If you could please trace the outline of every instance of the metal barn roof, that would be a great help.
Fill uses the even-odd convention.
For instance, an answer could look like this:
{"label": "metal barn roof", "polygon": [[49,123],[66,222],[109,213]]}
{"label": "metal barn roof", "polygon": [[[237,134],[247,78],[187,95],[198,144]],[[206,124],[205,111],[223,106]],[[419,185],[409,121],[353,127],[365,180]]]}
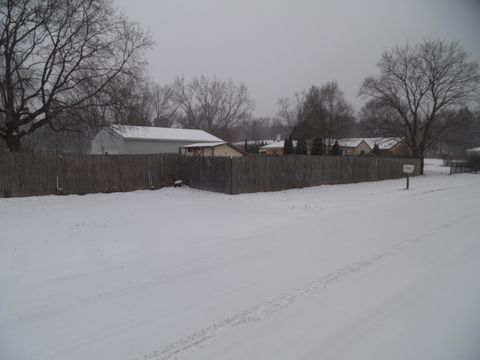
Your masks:
{"label": "metal barn roof", "polygon": [[135,126],[123,125],[114,125],[110,128],[125,139],[151,140],[182,141],[207,142],[223,142],[223,140],[212,135],[202,130],[192,129],[165,128],[157,127]]}

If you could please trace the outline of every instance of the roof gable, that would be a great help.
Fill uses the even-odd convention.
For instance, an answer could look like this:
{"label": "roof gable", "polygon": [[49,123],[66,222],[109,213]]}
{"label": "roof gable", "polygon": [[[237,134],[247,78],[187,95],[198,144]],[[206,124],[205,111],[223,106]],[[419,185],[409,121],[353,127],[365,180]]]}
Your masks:
{"label": "roof gable", "polygon": [[342,147],[348,147],[355,148],[359,146],[365,140],[362,138],[343,138],[336,141],[338,141],[338,145]]}
{"label": "roof gable", "polygon": [[384,137],[380,137],[376,138],[366,138],[364,139],[370,147],[371,148],[373,149],[376,143],[378,145],[379,149],[383,150],[387,150],[392,148],[402,141],[402,138],[396,137],[390,137],[382,138]]}

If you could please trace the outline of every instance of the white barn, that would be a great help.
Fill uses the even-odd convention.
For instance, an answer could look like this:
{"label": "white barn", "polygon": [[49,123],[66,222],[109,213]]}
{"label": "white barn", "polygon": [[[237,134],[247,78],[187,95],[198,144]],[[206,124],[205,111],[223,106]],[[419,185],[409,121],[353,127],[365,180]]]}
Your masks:
{"label": "white barn", "polygon": [[200,142],[205,143],[210,143],[222,142],[223,140],[201,130],[151,127],[120,125],[116,125],[102,129],[93,139],[91,143],[91,154],[142,154],[165,153],[179,153],[181,147],[187,145]]}

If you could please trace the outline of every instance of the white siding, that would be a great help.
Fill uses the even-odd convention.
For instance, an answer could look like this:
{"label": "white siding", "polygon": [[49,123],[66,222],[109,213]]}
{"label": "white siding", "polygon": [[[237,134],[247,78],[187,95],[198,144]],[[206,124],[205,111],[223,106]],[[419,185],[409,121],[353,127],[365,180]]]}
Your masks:
{"label": "white siding", "polygon": [[143,154],[162,153],[166,153],[179,154],[179,147],[190,144],[191,142],[172,141],[160,140],[141,140],[125,139],[124,144],[124,154]]}
{"label": "white siding", "polygon": [[106,154],[104,153],[113,154],[122,154],[124,147],[124,141],[122,137],[112,131],[108,129],[103,129],[93,138],[91,145],[91,154]]}

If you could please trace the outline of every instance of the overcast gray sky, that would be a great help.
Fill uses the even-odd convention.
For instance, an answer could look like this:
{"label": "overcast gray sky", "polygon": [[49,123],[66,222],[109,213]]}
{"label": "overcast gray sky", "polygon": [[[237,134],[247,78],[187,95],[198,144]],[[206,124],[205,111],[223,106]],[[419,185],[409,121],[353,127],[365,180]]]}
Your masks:
{"label": "overcast gray sky", "polygon": [[152,78],[162,85],[171,82],[177,74],[183,74],[187,78],[203,75],[245,83],[256,103],[255,116],[272,116],[276,114],[278,97],[292,96],[295,91],[307,89],[314,84],[319,85],[332,80],[337,80],[347,98],[358,110],[364,101],[356,96],[363,77],[375,73],[381,52],[398,43],[415,42],[424,39],[437,39],[458,40],[472,55],[472,59],[480,60],[480,0],[253,0],[114,0],[115,4],[126,13],[129,19],[140,23],[150,32],[157,45],[148,53],[149,71]]}

